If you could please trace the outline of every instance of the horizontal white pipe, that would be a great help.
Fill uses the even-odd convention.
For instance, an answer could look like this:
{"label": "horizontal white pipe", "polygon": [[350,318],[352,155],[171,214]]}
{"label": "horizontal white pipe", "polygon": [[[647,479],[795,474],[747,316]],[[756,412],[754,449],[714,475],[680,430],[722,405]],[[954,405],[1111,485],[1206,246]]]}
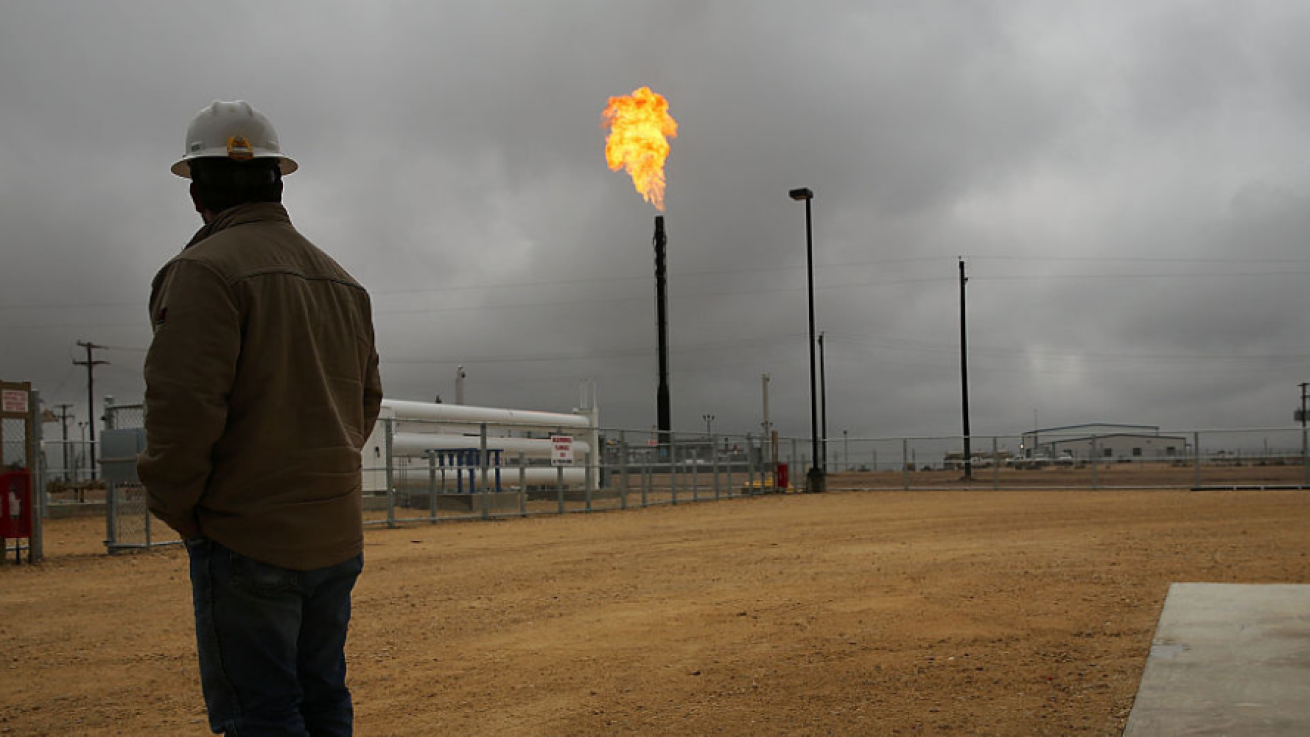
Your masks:
{"label": "horizontal white pipe", "polygon": [[[430,483],[428,468],[412,468],[393,471],[395,485],[399,488],[428,488]],[[531,467],[526,469],[526,483],[535,486],[547,486],[557,482],[558,469],[548,467]],[[563,477],[565,485],[578,485],[585,482],[585,469],[576,466],[563,468]],[[501,468],[501,488],[519,485],[519,468]],[[446,473],[446,491],[454,493],[456,486],[454,472],[448,469]],[[494,469],[488,469],[488,486],[494,488]],[[474,481],[481,482],[481,469],[474,469]],[[465,470],[463,478],[467,491],[468,472]],[[440,484],[440,470],[438,470],[437,483]]]}
{"label": "horizontal white pipe", "polygon": [[489,423],[518,427],[551,428],[586,428],[590,426],[588,418],[582,415],[447,404],[440,404],[402,400],[384,399],[382,405],[384,412],[389,409],[397,420],[411,419],[438,422],[469,424]]}
{"label": "horizontal white pipe", "polygon": [[[392,442],[393,454],[399,456],[423,456],[427,450],[442,450],[480,448],[480,438],[476,436],[415,433],[395,433]],[[520,452],[531,458],[550,457],[552,450],[551,440],[547,439],[487,437],[487,446],[489,450],[503,450],[502,462],[509,463]],[[581,460],[581,455],[590,452],[590,444],[579,439],[574,439],[572,445],[576,460]]]}

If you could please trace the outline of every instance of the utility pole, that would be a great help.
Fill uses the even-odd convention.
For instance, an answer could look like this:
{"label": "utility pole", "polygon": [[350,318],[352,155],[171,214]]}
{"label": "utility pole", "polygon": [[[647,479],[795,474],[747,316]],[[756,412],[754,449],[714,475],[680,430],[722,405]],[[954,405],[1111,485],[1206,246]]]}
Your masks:
{"label": "utility pole", "polygon": [[972,479],[972,468],[971,445],[969,415],[969,403],[967,369],[966,295],[965,287],[967,280],[964,261],[960,256],[959,263],[960,295],[960,326],[962,401],[963,460],[966,479]]}
{"label": "utility pole", "polygon": [[457,367],[456,382],[456,394],[455,405],[464,405],[464,380],[467,376],[463,365]]}
{"label": "utility pole", "polygon": [[69,418],[68,411],[73,405],[70,403],[62,403],[56,406],[60,411],[59,418],[61,425],[61,434],[62,442],[60,455],[63,472],[64,481],[69,481],[68,444],[68,427],[67,422]]}
{"label": "utility pole", "polygon": [[108,365],[108,361],[94,359],[93,350],[105,348],[88,341],[78,341],[77,345],[86,349],[86,361],[74,361],[74,365],[86,366],[88,374],[88,424],[90,428],[89,462],[90,478],[94,481],[97,477],[95,454],[95,417],[96,413],[94,399],[94,368],[98,365]]}

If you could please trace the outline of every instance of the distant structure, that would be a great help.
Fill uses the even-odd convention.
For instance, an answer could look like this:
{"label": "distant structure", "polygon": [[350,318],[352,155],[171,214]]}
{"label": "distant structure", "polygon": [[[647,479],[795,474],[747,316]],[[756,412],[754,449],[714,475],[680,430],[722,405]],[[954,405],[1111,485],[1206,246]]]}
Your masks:
{"label": "distant structure", "polygon": [[1021,455],[1025,458],[1057,458],[1064,457],[1079,461],[1089,461],[1094,455],[1099,460],[1121,460],[1170,459],[1184,456],[1190,451],[1186,437],[1161,435],[1159,426],[1096,423],[1036,429],[1021,435]]}

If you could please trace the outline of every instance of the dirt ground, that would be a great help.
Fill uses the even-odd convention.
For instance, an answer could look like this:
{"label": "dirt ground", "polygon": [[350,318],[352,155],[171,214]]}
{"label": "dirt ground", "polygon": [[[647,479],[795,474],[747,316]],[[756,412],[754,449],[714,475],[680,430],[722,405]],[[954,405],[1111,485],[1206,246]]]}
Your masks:
{"label": "dirt ground", "polygon": [[[773,496],[596,514],[369,530],[348,653],[359,735],[1026,735],[1119,735],[1126,721],[1169,582],[1310,582],[1310,491],[1001,491],[964,492],[868,492]],[[109,557],[102,554],[103,520],[70,518],[47,524],[48,562],[36,567],[0,567],[0,735],[207,735],[198,685],[184,552],[174,549]]]}

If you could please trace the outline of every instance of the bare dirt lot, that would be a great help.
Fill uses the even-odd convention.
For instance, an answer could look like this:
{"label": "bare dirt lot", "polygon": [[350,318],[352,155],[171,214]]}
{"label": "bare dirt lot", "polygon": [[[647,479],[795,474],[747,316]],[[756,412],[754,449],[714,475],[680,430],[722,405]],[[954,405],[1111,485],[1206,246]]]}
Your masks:
{"label": "bare dirt lot", "polygon": [[[766,497],[600,514],[370,530],[348,653],[359,735],[1075,735],[1119,735],[1128,714],[1168,585],[1173,581],[1310,582],[1310,491],[1001,491],[965,492],[868,492]],[[184,551],[175,549],[110,557],[101,554],[102,519],[68,519],[48,523],[45,565],[0,568],[0,735],[207,735],[197,678]]]}

